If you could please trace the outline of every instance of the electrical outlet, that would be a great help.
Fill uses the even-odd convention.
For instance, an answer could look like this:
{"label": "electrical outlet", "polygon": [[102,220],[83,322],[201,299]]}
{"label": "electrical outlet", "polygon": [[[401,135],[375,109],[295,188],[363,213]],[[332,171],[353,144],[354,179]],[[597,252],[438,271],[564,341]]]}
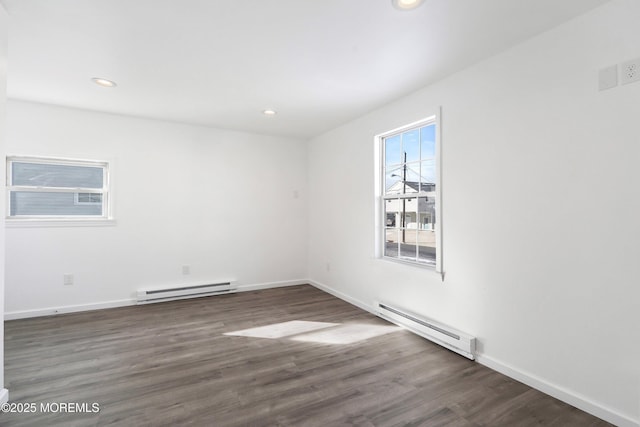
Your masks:
{"label": "electrical outlet", "polygon": [[64,274],[63,277],[63,282],[65,286],[69,286],[74,284],[74,278],[73,274]]}
{"label": "electrical outlet", "polygon": [[638,59],[631,60],[621,64],[621,71],[620,69],[621,77],[621,84],[628,84],[633,82],[640,81],[640,58],[636,58]]}
{"label": "electrical outlet", "polygon": [[189,275],[190,273],[190,266],[188,265],[183,265],[182,268],[182,274],[185,275]]}

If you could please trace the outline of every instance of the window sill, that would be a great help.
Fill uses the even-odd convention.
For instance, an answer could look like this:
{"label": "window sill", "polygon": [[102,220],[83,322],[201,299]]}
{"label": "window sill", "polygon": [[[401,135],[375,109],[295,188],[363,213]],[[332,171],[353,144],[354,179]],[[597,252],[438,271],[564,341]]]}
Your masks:
{"label": "window sill", "polygon": [[22,219],[8,218],[4,220],[6,228],[30,228],[53,227],[95,227],[116,226],[116,219],[106,219],[102,218],[98,219]]}
{"label": "window sill", "polygon": [[392,257],[382,256],[378,258],[382,261],[397,264],[405,265],[421,269],[435,272],[439,274],[436,269],[436,266],[427,264],[414,262]]}

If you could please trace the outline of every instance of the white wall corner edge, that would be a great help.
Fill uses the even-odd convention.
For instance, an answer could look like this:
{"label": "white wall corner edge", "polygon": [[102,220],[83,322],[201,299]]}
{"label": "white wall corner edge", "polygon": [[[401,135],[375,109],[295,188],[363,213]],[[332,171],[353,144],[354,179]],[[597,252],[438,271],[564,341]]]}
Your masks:
{"label": "white wall corner edge", "polygon": [[7,389],[5,388],[1,389],[0,390],[0,405],[8,402],[9,397],[9,393]]}
{"label": "white wall corner edge", "polygon": [[619,427],[640,427],[640,421],[619,413],[614,410],[603,405],[592,401],[586,397],[558,386],[527,372],[520,370],[489,356],[477,353],[476,358],[477,362],[483,365],[542,392],[579,409],[615,425]]}
{"label": "white wall corner edge", "polygon": [[306,282],[318,289],[330,294],[338,298],[355,306],[372,314],[377,316],[377,313],[373,305],[365,303],[359,300],[349,296],[341,292],[334,289],[329,286],[319,282],[309,279]]}

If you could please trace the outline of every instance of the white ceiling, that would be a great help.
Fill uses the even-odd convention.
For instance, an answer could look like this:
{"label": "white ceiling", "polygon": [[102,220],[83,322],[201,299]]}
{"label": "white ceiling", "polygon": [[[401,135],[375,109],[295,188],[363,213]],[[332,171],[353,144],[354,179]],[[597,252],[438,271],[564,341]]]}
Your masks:
{"label": "white ceiling", "polygon": [[[398,11],[386,0],[2,0],[10,14],[8,95],[12,98],[266,134],[305,137],[317,135],[516,44],[606,2],[602,0],[428,0],[414,12]],[[91,77],[102,77],[117,81],[118,87],[107,90],[90,82]],[[261,113],[266,107],[278,110],[276,117],[265,117]]]}

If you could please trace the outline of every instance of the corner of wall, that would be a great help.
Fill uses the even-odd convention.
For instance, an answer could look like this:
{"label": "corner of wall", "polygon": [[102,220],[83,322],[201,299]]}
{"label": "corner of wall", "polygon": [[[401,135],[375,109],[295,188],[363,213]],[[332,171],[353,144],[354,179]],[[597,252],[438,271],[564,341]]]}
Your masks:
{"label": "corner of wall", "polygon": [[[7,41],[8,15],[2,3],[0,3],[0,158],[0,176],[4,176],[4,172],[5,164],[4,160],[5,154],[5,139],[6,97],[7,65]],[[5,403],[8,399],[8,393],[6,389],[1,388],[4,384],[4,257],[5,238],[4,231],[4,213],[0,216],[0,318],[2,322],[0,325],[0,403]],[[0,211],[4,212],[5,206],[4,197],[0,197]]]}

